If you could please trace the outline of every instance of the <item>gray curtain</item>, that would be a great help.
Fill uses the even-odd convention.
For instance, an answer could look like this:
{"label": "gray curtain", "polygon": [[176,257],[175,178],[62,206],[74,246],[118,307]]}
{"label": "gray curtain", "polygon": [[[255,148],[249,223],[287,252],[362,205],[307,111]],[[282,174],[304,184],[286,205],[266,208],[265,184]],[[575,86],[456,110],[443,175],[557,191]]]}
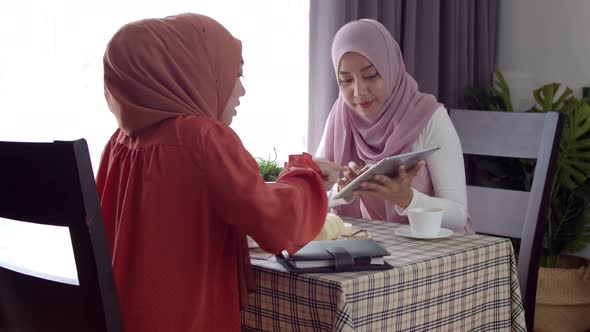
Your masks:
{"label": "gray curtain", "polygon": [[326,119],[333,103],[339,93],[331,61],[331,43],[334,35],[341,26],[350,21],[363,18],[376,19],[386,26],[400,45],[408,71],[418,82],[420,91],[433,94],[449,108],[458,108],[465,107],[464,92],[466,88],[472,86],[487,87],[491,84],[496,42],[497,0],[310,0],[310,41],[308,151],[314,154],[321,138]]}

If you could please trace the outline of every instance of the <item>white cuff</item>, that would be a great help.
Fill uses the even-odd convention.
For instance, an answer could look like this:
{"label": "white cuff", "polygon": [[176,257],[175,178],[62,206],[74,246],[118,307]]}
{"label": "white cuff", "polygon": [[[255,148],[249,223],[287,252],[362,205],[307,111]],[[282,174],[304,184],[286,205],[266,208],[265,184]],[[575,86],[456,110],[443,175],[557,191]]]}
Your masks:
{"label": "white cuff", "polygon": [[327,190],[328,202],[328,207],[331,208],[352,203],[357,197],[355,196],[357,195],[351,195],[350,197],[346,198],[333,199],[332,197],[338,192],[338,185],[336,182],[328,192]]}
{"label": "white cuff", "polygon": [[413,188],[411,188],[412,190],[412,198],[408,206],[404,209],[401,208],[397,205],[395,205],[395,209],[397,213],[401,216],[406,216],[407,214],[407,210],[411,208],[413,208],[417,206],[419,200],[418,195],[419,195],[423,194],[419,192]]}

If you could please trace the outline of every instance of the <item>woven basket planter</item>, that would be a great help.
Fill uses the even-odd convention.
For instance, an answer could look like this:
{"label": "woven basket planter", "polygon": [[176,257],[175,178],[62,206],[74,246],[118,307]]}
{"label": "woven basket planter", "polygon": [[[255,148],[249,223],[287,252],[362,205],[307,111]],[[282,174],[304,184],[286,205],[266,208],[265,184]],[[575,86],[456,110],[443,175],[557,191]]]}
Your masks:
{"label": "woven basket planter", "polygon": [[537,292],[536,299],[534,330],[540,332],[581,332],[590,331],[590,265],[586,264],[586,266],[575,268],[547,268],[541,267],[539,271]]}

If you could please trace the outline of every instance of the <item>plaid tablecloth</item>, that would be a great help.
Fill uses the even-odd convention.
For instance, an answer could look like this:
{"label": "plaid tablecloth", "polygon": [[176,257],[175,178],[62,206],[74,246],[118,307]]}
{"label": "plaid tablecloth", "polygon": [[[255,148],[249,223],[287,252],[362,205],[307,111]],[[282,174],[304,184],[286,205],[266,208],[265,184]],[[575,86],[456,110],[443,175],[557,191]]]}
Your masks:
{"label": "plaid tablecloth", "polygon": [[366,272],[292,275],[271,256],[258,249],[251,249],[252,261],[258,290],[250,297],[251,304],[242,311],[242,327],[244,331],[495,331],[505,330],[526,331],[525,322],[512,246],[510,240],[488,236],[456,234],[450,237],[433,240],[414,240],[395,235],[394,229],[400,225],[384,222],[361,220],[348,220],[358,229],[367,229],[375,240],[389,250],[392,255],[385,258],[395,268],[391,270]]}

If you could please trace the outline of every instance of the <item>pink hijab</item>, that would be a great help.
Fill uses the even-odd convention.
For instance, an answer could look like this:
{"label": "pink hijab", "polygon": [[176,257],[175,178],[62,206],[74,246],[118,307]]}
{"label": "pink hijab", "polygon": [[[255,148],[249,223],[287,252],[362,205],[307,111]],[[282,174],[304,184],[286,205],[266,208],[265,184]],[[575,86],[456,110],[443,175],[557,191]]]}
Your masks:
{"label": "pink hijab", "polygon": [[[363,19],[345,24],[335,35],[332,46],[332,59],[336,76],[338,72],[341,57],[348,52],[355,52],[367,58],[375,67],[385,82],[387,99],[381,112],[374,119],[368,120],[359,117],[345,102],[341,95],[335,102],[330,113],[326,136],[326,157],[341,166],[351,161],[374,164],[385,157],[409,151],[436,109],[441,106],[434,96],[419,92],[417,82],[407,73],[400,49],[390,33],[381,23],[370,19]],[[363,198],[361,207],[358,200],[351,204],[340,207],[338,212],[343,215],[357,217],[362,216],[366,218],[396,221],[405,221],[395,211],[392,203],[370,198]],[[421,192],[432,194],[432,184],[428,173],[425,168],[415,179],[412,186]]]}
{"label": "pink hijab", "polygon": [[[160,19],[148,19],[127,24],[116,33],[108,44],[104,57],[104,92],[109,108],[116,117],[120,128],[129,136],[137,136],[141,131],[166,119],[180,116],[193,115],[218,118],[228,101],[240,71],[242,49],[240,41],[232,36],[221,24],[206,16],[187,13]],[[245,235],[241,235],[238,244],[238,271],[241,306],[247,303],[247,292],[255,290],[254,281],[250,265],[249,252]]]}

